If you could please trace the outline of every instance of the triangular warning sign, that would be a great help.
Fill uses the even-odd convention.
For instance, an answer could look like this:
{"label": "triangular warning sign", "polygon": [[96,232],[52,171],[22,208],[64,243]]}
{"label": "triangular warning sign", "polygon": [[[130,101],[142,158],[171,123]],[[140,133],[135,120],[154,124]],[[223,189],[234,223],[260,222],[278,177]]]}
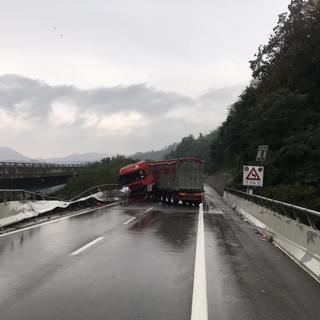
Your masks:
{"label": "triangular warning sign", "polygon": [[256,181],[260,181],[260,178],[257,172],[254,167],[253,167],[249,173],[246,178],[246,180]]}

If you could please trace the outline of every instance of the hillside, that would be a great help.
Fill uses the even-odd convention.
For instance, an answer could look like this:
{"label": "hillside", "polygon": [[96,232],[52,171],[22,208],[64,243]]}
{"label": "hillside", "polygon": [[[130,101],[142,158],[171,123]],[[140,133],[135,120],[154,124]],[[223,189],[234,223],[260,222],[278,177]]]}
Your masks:
{"label": "hillside", "polygon": [[113,157],[112,156],[111,154],[93,153],[87,153],[85,154],[73,154],[65,157],[53,158],[49,158],[45,159],[46,162],[55,163],[62,163],[66,164],[71,163],[82,163],[100,161],[101,159]]}
{"label": "hillside", "polygon": [[241,174],[242,165],[260,165],[255,161],[258,145],[268,145],[269,149],[265,166],[265,187],[259,191],[268,196],[277,188],[278,192],[276,197],[284,201],[288,200],[288,193],[296,190],[295,202],[300,204],[307,203],[315,208],[320,208],[320,91],[319,83],[320,79],[320,1],[308,0],[310,1],[293,0],[289,6],[289,13],[280,15],[278,23],[268,43],[260,46],[254,60],[250,61],[252,72],[253,80],[235,103],[230,107],[227,118],[218,130],[218,135],[211,145],[213,164],[215,171],[232,170],[235,177],[234,186],[241,187]]}
{"label": "hillside", "polygon": [[66,164],[71,163],[78,163],[93,162],[98,161],[104,158],[111,157],[113,156],[110,154],[94,153],[78,154],[74,154],[64,157],[59,157],[43,159],[34,159],[25,156],[11,148],[7,147],[0,146],[0,161],[24,162],[37,162],[58,163],[62,163]]}
{"label": "hillside", "polygon": [[4,146],[0,146],[0,161],[13,161],[18,162],[23,161],[27,162],[32,161],[32,159],[25,156],[9,147]]}
{"label": "hillside", "polygon": [[174,143],[168,146],[167,146],[160,150],[155,150],[157,151],[152,150],[147,152],[138,152],[130,156],[132,159],[149,160],[161,160],[165,159],[167,155],[171,152],[175,151],[178,145],[178,143]]}

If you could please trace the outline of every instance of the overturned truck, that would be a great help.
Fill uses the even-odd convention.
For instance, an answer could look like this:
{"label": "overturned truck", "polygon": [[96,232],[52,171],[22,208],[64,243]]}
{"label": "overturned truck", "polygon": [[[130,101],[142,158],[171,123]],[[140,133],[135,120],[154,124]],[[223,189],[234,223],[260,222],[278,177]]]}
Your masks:
{"label": "overturned truck", "polygon": [[203,173],[204,161],[191,157],[185,157],[187,158],[172,159],[152,162],[142,161],[127,166],[120,169],[120,183],[130,188],[131,192],[132,199],[151,199],[168,203],[177,204],[181,201],[182,203],[197,206],[202,202],[203,196]]}

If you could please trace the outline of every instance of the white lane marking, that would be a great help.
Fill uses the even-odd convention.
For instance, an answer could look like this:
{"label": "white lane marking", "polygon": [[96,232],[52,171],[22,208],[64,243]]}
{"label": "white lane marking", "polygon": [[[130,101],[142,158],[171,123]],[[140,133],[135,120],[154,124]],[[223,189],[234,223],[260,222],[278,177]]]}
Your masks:
{"label": "white lane marking", "polygon": [[204,234],[203,211],[203,206],[201,203],[199,210],[198,232],[197,236],[196,255],[194,277],[193,292],[192,305],[191,316],[191,320],[207,320],[208,318],[207,288],[206,281],[206,274],[205,255]]}
{"label": "white lane marking", "polygon": [[[124,225],[128,224],[137,219],[137,217],[134,217],[132,218],[127,221],[123,223]],[[155,209],[153,208],[155,207],[152,207],[148,209],[144,212],[148,212],[147,213]]]}
{"label": "white lane marking", "polygon": [[124,225],[128,224],[133,221],[137,219],[137,217],[134,217],[130,219],[123,223]]}
{"label": "white lane marking", "polygon": [[70,254],[73,255],[77,255],[81,253],[82,252],[95,244],[103,239],[103,237],[98,237],[98,238],[94,240],[82,247]]}

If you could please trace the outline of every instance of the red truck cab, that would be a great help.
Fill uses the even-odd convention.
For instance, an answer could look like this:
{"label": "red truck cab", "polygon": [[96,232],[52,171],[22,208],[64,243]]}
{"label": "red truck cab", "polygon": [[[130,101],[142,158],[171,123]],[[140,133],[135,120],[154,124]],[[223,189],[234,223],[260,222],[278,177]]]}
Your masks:
{"label": "red truck cab", "polygon": [[153,175],[150,170],[149,164],[145,161],[139,161],[139,162],[132,164],[126,166],[120,169],[120,175],[119,179],[121,184],[129,187],[132,191],[136,191],[140,189],[143,191],[147,190],[151,191],[152,184],[154,183],[154,179]]}

